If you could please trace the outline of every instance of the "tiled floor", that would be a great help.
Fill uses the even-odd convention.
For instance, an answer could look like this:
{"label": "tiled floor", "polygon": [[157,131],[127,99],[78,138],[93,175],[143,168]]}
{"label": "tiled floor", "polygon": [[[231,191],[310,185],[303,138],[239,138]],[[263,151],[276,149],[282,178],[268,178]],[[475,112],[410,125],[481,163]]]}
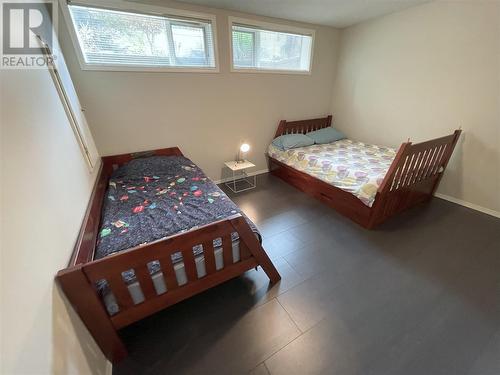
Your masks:
{"label": "tiled floor", "polygon": [[438,199],[405,213],[375,231],[364,230],[323,205],[279,180],[263,174],[258,180],[259,188],[231,197],[258,226],[264,237],[264,246],[282,276],[282,281],[269,290],[266,275],[259,269],[170,308],[123,330],[123,337],[130,351],[130,357],[114,368],[114,374],[313,374],[496,375],[500,374],[500,220]]}

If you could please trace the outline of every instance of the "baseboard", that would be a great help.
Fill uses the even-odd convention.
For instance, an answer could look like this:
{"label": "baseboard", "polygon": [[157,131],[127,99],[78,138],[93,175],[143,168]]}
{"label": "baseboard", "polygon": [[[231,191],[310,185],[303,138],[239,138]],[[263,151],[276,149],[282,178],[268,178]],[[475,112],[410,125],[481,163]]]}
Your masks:
{"label": "baseboard", "polygon": [[[259,170],[251,172],[248,173],[248,176],[254,176],[270,172],[268,168],[265,169]],[[215,184],[220,184],[225,182],[232,181],[232,177],[229,177],[227,178],[214,181]]]}
{"label": "baseboard", "polygon": [[453,203],[458,204],[471,209],[490,215],[495,217],[500,218],[500,212],[483,207],[463,200],[443,194],[439,193],[435,193],[435,196],[442,199],[449,201]]}
{"label": "baseboard", "polygon": [[112,375],[113,370],[113,366],[111,362],[112,361],[107,361],[105,369],[105,375]]}

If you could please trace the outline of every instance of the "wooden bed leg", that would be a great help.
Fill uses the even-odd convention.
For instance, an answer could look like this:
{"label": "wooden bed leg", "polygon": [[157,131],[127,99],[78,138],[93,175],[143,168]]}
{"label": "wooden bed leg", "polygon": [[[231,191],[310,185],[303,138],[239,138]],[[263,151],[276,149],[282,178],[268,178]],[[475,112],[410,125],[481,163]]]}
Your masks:
{"label": "wooden bed leg", "polygon": [[119,362],[127,356],[127,351],[100,300],[84,273],[82,266],[80,265],[63,270],[58,273],[56,278],[65,294],[68,299],[106,357],[113,363]]}
{"label": "wooden bed leg", "polygon": [[273,165],[271,160],[268,156],[267,154],[265,155],[266,159],[269,173],[271,173],[273,168]]}
{"label": "wooden bed leg", "polygon": [[282,279],[280,275],[259,242],[255,235],[251,230],[247,222],[243,217],[240,217],[235,219],[231,220],[232,225],[238,233],[240,237],[245,243],[248,247],[250,252],[256,259],[258,263],[263,269],[269,278],[272,285]]}

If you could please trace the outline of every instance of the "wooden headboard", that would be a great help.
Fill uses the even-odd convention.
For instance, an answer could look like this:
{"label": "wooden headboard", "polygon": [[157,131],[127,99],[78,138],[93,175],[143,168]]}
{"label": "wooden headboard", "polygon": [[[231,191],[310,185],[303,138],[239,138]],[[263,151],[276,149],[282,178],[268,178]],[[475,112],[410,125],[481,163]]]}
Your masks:
{"label": "wooden headboard", "polygon": [[280,121],[274,138],[286,134],[304,134],[308,132],[324,128],[331,126],[332,120],[332,115],[328,115],[327,117],[289,122],[285,120]]}
{"label": "wooden headboard", "polygon": [[145,157],[156,156],[181,156],[183,155],[181,151],[178,147],[170,147],[172,148],[167,148],[136,152],[102,157],[102,161],[105,169],[110,166],[120,166],[125,164],[129,162],[134,159]]}

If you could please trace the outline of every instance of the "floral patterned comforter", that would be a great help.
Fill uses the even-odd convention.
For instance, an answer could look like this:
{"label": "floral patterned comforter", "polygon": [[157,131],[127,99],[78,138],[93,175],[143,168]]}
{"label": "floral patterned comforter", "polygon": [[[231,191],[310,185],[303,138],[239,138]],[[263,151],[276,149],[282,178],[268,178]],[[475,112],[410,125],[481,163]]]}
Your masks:
{"label": "floral patterned comforter", "polygon": [[318,144],[283,151],[271,144],[268,150],[268,154],[275,159],[354,195],[366,205],[372,207],[377,191],[397,152],[391,148],[367,144],[348,139],[344,139],[328,144]]}

